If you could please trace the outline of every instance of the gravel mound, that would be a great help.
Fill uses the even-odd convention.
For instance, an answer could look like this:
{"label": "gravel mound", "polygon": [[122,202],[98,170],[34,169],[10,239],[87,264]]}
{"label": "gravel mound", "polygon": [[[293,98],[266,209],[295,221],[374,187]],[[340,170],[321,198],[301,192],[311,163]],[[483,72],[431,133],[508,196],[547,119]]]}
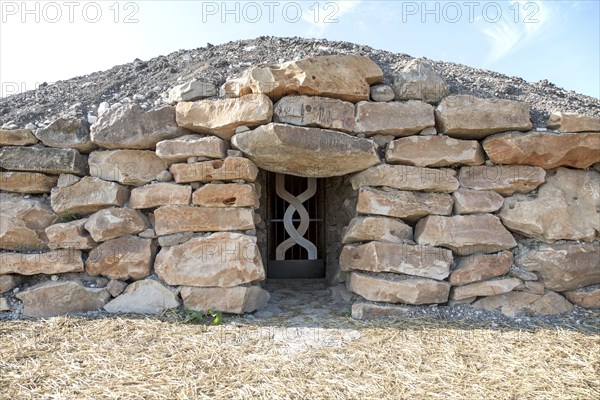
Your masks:
{"label": "gravel mound", "polygon": [[[98,105],[102,102],[139,103],[146,111],[165,105],[160,94],[174,86],[194,78],[220,85],[252,66],[263,66],[317,55],[340,54],[357,54],[369,57],[384,70],[386,82],[391,82],[393,72],[399,70],[414,57],[404,54],[399,54],[347,42],[330,41],[323,39],[260,37],[255,39],[236,41],[217,46],[209,44],[205,47],[189,50],[182,50],[146,61],[138,60],[103,71],[50,84],[44,83],[37,89],[0,99],[0,126],[22,128],[31,123],[37,127],[45,125],[63,114],[78,115],[96,115]],[[546,80],[531,84],[518,77],[511,77],[495,72],[448,62],[427,60],[447,81],[451,94],[469,94],[481,97],[495,97],[529,102],[532,106],[532,120],[535,127],[544,128],[550,113],[555,111],[572,112],[588,115],[600,116],[600,100],[560,88]]]}

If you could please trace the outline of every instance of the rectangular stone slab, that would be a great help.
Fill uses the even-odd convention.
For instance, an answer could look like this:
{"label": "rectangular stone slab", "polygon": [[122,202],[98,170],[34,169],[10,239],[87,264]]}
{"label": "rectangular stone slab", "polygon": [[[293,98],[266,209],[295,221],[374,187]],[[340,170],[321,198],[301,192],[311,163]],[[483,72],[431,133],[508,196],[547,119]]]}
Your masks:
{"label": "rectangular stone slab", "polygon": [[395,217],[411,222],[415,222],[421,218],[428,215],[451,215],[453,206],[453,199],[449,194],[437,193],[425,193],[394,190],[383,191],[368,187],[362,187],[359,192],[357,206],[357,212],[360,214],[371,214]]}
{"label": "rectangular stone slab", "polygon": [[0,253],[0,275],[11,274],[29,275],[44,274],[48,275],[75,272],[82,272],[84,268],[82,258],[82,252],[79,250],[56,250],[43,253],[32,254],[14,253]]}
{"label": "rectangular stone slab", "polygon": [[62,174],[72,174],[82,176],[87,174],[87,159],[74,149],[67,149],[36,147],[22,147],[9,146],[0,148],[0,167],[7,170],[39,172],[57,175]]}
{"label": "rectangular stone slab", "polygon": [[450,250],[428,246],[422,246],[406,244],[387,243],[374,241],[363,245],[345,245],[340,256],[340,266],[342,270],[347,271],[358,270],[374,272],[389,272],[423,277],[442,280],[448,277],[451,263],[454,259]]}
{"label": "rectangular stone slab", "polygon": [[396,280],[374,275],[368,275],[352,272],[347,281],[347,286],[349,290],[371,301],[377,301],[390,303],[421,304],[428,304],[445,303],[448,301],[450,285],[446,282],[423,278],[405,279]]}
{"label": "rectangular stone slab", "polygon": [[242,230],[251,230],[255,228],[254,221],[254,211],[246,208],[208,208],[188,206],[165,206],[157,209],[154,214],[155,220],[155,230],[157,235],[166,235],[181,232],[209,232]]}

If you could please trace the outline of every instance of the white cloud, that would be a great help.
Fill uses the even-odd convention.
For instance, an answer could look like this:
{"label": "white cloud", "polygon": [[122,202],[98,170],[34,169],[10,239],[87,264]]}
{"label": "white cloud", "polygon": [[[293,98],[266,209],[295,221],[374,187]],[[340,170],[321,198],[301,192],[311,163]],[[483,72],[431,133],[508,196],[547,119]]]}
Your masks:
{"label": "white cloud", "polygon": [[[302,19],[306,22],[310,24],[309,33],[313,35],[322,35],[329,26],[341,22],[341,18],[344,14],[348,14],[357,8],[362,2],[362,0],[341,0],[337,1],[321,1],[311,4],[303,13]],[[318,4],[318,11],[316,6],[314,5]]]}
{"label": "white cloud", "polygon": [[491,23],[482,18],[477,21],[482,33],[485,35],[490,43],[491,48],[486,60],[486,64],[493,64],[519,49],[528,46],[548,33],[550,27],[557,15],[557,11],[554,6],[549,1],[511,0],[510,7],[502,9],[502,17],[497,23]]}

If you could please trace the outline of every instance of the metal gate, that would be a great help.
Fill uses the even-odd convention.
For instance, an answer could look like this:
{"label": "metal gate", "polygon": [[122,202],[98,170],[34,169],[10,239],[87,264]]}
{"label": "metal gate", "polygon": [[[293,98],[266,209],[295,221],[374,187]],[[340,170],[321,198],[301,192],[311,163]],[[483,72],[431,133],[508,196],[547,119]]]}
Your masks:
{"label": "metal gate", "polygon": [[321,278],[325,276],[324,252],[324,225],[323,220],[324,198],[323,191],[320,187],[322,182],[315,178],[306,178],[289,175],[269,173],[268,184],[269,218],[268,222],[269,234],[269,261],[267,267],[267,277],[272,278]]}

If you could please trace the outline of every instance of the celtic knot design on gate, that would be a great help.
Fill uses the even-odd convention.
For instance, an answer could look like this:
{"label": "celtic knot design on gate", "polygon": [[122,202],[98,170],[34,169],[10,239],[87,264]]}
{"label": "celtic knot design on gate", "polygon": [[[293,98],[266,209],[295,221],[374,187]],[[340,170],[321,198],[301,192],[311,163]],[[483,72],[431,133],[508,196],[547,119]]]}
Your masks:
{"label": "celtic knot design on gate", "polygon": [[[281,174],[276,174],[276,194],[290,204],[284,213],[284,226],[286,231],[290,237],[278,245],[276,249],[276,260],[285,260],[285,252],[296,244],[300,245],[307,250],[309,260],[317,260],[317,249],[314,243],[303,237],[308,229],[310,221],[310,216],[303,203],[315,195],[317,186],[316,178],[308,178],[308,189],[296,197],[290,193],[285,188],[285,175]],[[296,211],[300,217],[300,223],[298,227],[293,226],[293,216]]]}

